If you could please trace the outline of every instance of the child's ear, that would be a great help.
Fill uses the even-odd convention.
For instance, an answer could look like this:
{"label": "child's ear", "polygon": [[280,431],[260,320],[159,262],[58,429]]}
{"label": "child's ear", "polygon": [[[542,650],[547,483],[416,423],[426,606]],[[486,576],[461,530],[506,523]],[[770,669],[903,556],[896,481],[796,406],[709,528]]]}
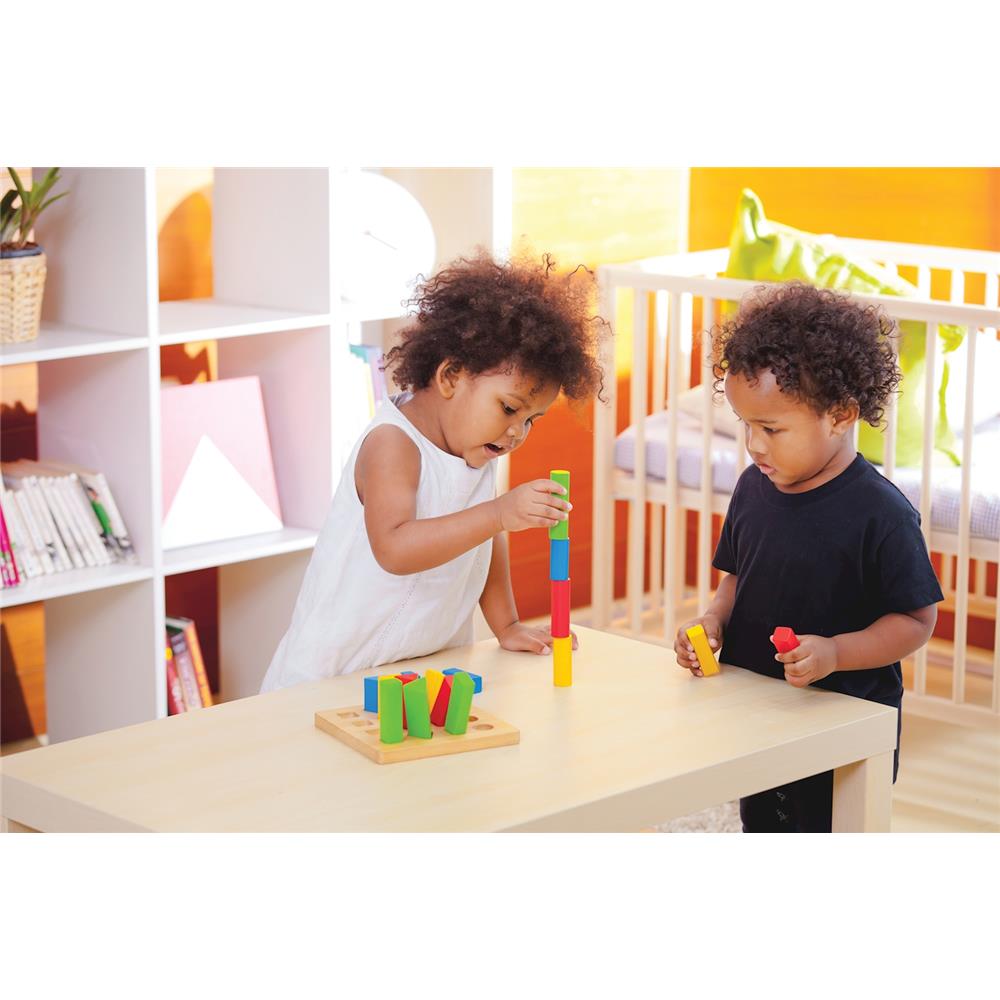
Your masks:
{"label": "child's ear", "polygon": [[444,398],[450,399],[455,393],[461,373],[461,366],[452,359],[444,359],[435,371],[434,382],[439,391]]}
{"label": "child's ear", "polygon": [[853,399],[846,403],[835,406],[828,412],[832,422],[832,429],[835,434],[843,434],[850,431],[859,418],[859,404]]}

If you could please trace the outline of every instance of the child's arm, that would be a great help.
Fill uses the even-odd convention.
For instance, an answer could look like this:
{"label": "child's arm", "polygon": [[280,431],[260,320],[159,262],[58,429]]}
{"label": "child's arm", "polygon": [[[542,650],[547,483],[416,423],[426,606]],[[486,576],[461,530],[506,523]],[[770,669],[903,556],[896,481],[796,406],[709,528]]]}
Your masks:
{"label": "child's arm", "polygon": [[857,632],[840,634],[830,638],[813,635],[798,636],[800,645],[790,652],[776,654],[776,659],[785,665],[785,678],[795,686],[803,687],[827,676],[834,671],[844,671],[870,669],[892,663],[909,655],[925,644],[933,633],[937,618],[936,604],[905,613],[890,613],[880,618],[867,628]]}
{"label": "child's arm", "polygon": [[[515,651],[523,651],[546,654],[552,651],[552,636],[548,630],[530,627],[519,621],[510,578],[507,534],[501,533],[494,537],[491,564],[480,601],[480,605],[487,623],[503,648]],[[571,632],[573,648],[577,648],[576,636]]]}
{"label": "child's arm", "polygon": [[550,480],[536,480],[522,485],[496,499],[441,517],[416,519],[416,496],[420,473],[420,454],[415,444],[398,428],[382,425],[367,436],[360,450],[355,467],[355,486],[365,512],[365,525],[374,556],[384,571],[399,575],[413,574],[444,564],[504,530],[522,530],[529,527],[550,527],[567,517],[568,503],[553,494],[565,492],[560,485]]}

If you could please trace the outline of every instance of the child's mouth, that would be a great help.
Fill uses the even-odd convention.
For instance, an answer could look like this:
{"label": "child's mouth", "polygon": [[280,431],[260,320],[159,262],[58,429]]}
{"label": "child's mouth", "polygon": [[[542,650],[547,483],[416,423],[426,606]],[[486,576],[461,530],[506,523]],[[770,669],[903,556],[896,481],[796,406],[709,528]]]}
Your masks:
{"label": "child's mouth", "polygon": [[503,447],[496,445],[492,443],[488,443],[483,447],[492,455],[497,456],[504,453],[505,449]]}

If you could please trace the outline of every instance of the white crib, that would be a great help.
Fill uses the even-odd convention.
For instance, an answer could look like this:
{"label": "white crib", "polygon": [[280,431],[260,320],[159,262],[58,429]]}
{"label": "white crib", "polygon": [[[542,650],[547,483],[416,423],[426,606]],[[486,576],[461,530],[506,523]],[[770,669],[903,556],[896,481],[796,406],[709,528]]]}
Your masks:
{"label": "white crib", "polygon": [[[719,320],[722,301],[736,302],[759,283],[722,277],[729,251],[722,248],[599,267],[600,312],[618,329],[616,313],[631,297],[630,428],[617,436],[614,343],[609,343],[603,358],[607,403],[596,403],[595,424],[592,624],[597,627],[672,646],[676,625],[706,608],[712,589],[713,515],[725,515],[733,482],[747,461],[742,441],[715,433],[721,410],[704,391],[691,413],[690,377],[693,346],[699,338],[703,383],[711,389],[709,336],[695,336],[694,313],[701,306],[700,334]],[[996,726],[1000,717],[1000,620],[995,587],[989,592],[990,567],[1000,562],[1000,488],[974,493],[972,469],[1000,469],[1000,435],[976,434],[974,393],[977,349],[995,348],[1000,318],[998,295],[999,253],[881,242],[841,239],[836,242],[846,253],[875,260],[915,280],[919,297],[857,296],[859,301],[877,303],[894,319],[926,322],[927,351],[922,465],[914,470],[897,469],[895,396],[887,411],[885,474],[913,497],[930,552],[942,554],[944,607],[955,614],[954,641],[934,640],[904,664],[907,710],[962,724]],[[949,413],[960,440],[961,467],[947,475],[955,481],[935,486],[942,471],[934,465],[932,425],[940,351],[938,324],[966,327],[967,337],[952,358],[964,351],[968,377],[962,389],[962,413]],[[628,531],[624,606],[614,600],[615,502],[628,504]],[[993,621],[994,651],[975,648],[968,644],[969,614]],[[697,512],[696,586],[686,585],[688,511]],[[985,304],[965,304],[966,275],[981,275]],[[949,298],[931,298],[931,271],[945,271]],[[622,460],[632,445],[632,461]]]}

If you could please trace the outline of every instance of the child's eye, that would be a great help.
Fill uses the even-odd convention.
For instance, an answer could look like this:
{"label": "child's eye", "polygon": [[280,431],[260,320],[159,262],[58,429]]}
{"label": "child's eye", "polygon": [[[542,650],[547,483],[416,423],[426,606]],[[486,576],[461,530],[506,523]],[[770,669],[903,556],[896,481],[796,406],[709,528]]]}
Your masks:
{"label": "child's eye", "polygon": [[761,429],[763,429],[767,435],[772,435],[776,433],[778,429],[765,427]]}
{"label": "child's eye", "polygon": [[512,415],[516,413],[516,409],[512,408],[506,404],[502,404],[503,412],[508,415]]}

